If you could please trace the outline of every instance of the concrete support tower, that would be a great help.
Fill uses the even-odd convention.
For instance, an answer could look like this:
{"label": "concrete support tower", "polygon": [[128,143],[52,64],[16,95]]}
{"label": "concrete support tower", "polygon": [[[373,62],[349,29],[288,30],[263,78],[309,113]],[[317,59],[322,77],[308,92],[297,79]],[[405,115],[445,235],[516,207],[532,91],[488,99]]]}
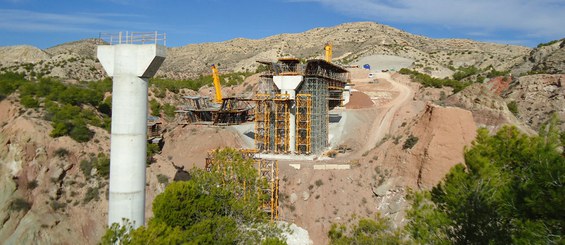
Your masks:
{"label": "concrete support tower", "polygon": [[144,225],[145,219],[146,156],[147,138],[147,129],[148,79],[155,74],[165,59],[166,53],[165,47],[157,44],[128,44],[104,45],[98,46],[97,55],[107,74],[113,78],[111,138],[110,167],[109,202],[108,225],[115,223],[122,224],[123,217],[131,222],[134,228]]}
{"label": "concrete support tower", "polygon": [[281,90],[281,94],[288,94],[290,98],[293,102],[291,105],[289,119],[289,153],[296,153],[296,103],[295,105],[296,90],[303,80],[303,76],[296,75],[290,76],[286,75],[284,76],[273,76],[273,81],[277,87],[277,88]]}

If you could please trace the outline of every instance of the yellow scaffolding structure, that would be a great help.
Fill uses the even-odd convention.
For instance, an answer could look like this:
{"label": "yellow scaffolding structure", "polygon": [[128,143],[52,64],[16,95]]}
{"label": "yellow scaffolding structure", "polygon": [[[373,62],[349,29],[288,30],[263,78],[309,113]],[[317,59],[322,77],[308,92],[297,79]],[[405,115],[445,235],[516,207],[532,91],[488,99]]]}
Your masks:
{"label": "yellow scaffolding structure", "polygon": [[264,151],[269,151],[270,147],[271,139],[270,134],[270,125],[271,121],[270,117],[272,101],[269,94],[257,94],[255,100],[256,104],[255,111],[255,141],[256,149],[261,152]]}
{"label": "yellow scaffolding structure", "polygon": [[256,161],[258,168],[258,173],[261,179],[266,181],[267,185],[259,189],[260,192],[258,196],[260,198],[265,195],[270,196],[270,199],[262,202],[261,206],[262,210],[270,214],[271,218],[271,221],[278,220],[279,216],[279,172],[278,161],[274,160],[257,159]]}
{"label": "yellow scaffolding structure", "polygon": [[[277,160],[269,160],[257,158],[254,158],[254,154],[258,151],[251,149],[240,149],[241,156],[245,159],[253,159],[258,171],[259,179],[255,187],[258,192],[258,196],[260,203],[260,209],[270,215],[271,221],[278,220],[279,216],[279,166]],[[220,172],[223,176],[223,183],[224,185],[226,180],[235,181],[241,186],[242,196],[244,200],[247,198],[247,189],[250,188],[253,190],[253,186],[249,187],[246,185],[248,184],[246,180],[241,181],[233,172],[233,166],[228,162],[215,161],[215,154],[219,149],[208,151],[205,169],[209,172]]]}
{"label": "yellow scaffolding structure", "polygon": [[311,117],[312,101],[311,94],[297,94],[296,97],[296,152],[299,154],[311,154]]}
{"label": "yellow scaffolding structure", "polygon": [[289,152],[289,147],[290,139],[289,134],[290,102],[291,102],[289,94],[276,94],[274,99],[275,111],[275,117],[274,121],[275,125],[275,136],[274,147],[275,145],[274,153],[282,153],[284,154]]}

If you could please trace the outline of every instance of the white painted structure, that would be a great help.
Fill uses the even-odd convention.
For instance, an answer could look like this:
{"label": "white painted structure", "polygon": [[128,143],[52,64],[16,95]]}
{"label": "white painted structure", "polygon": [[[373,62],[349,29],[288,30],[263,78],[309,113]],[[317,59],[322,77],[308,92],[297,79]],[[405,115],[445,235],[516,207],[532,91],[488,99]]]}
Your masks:
{"label": "white painted structure", "polygon": [[296,88],[301,84],[303,80],[303,76],[295,76],[273,76],[273,81],[277,88],[281,90],[281,94],[288,94],[291,100],[293,101],[291,105],[289,119],[289,153],[295,153],[296,147],[296,104],[295,106]]}
{"label": "white painted structure", "polygon": [[113,78],[111,138],[110,167],[109,202],[108,224],[118,223],[122,224],[124,218],[130,221],[134,228],[144,225],[145,221],[146,154],[147,140],[147,107],[148,79],[155,74],[165,59],[166,53],[166,47],[155,44],[120,44],[116,45],[106,45],[98,46],[97,55],[107,74]]}
{"label": "white painted structure", "polygon": [[351,85],[347,84],[348,85],[345,85],[343,92],[342,99],[343,97],[343,102],[342,104],[344,105],[348,103],[349,103],[350,99],[351,91]]}

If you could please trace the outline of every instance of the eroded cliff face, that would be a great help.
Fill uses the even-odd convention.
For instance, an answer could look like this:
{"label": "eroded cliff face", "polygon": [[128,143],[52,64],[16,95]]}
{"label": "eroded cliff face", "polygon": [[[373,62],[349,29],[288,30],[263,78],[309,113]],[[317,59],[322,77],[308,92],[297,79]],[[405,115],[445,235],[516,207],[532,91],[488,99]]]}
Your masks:
{"label": "eroded cliff face", "polygon": [[[477,128],[471,112],[460,108],[446,107],[428,104],[423,112],[399,131],[398,135],[394,136],[379,148],[387,150],[381,153],[379,158],[383,157],[384,168],[392,169],[397,177],[400,184],[406,187],[420,189],[428,189],[438,184],[454,165],[464,162],[464,148],[470,145],[476,135]],[[406,141],[414,137],[418,138],[412,146],[405,149]]]}
{"label": "eroded cliff face", "polygon": [[[87,143],[79,143],[68,137],[51,138],[49,134],[52,128],[49,122],[43,119],[44,111],[40,109],[25,109],[19,104],[17,95],[11,95],[0,102],[0,187],[0,240],[7,244],[97,244],[106,230],[108,201],[108,180],[100,174],[92,159],[96,159],[100,153],[109,155],[110,136],[108,132],[100,128],[88,126],[95,132],[94,138]],[[146,221],[152,217],[152,201],[160,193],[164,191],[167,183],[173,181],[178,168],[190,169],[195,166],[203,166],[206,154],[210,150],[219,147],[238,147],[242,144],[238,134],[227,128],[212,128],[190,125],[169,128],[166,134],[163,152],[154,156],[152,164],[148,166],[146,173]],[[201,140],[203,144],[193,144]]]}
{"label": "eroded cliff face", "polygon": [[37,111],[22,109],[12,96],[0,102],[0,164],[0,199],[0,240],[8,244],[94,244],[98,242],[105,229],[107,181],[97,176],[95,169],[86,176],[80,171],[80,161],[100,152],[107,152],[107,134],[96,128],[97,138],[90,143],[79,144],[67,137],[52,139],[49,135],[51,128],[49,123],[39,118]]}
{"label": "eroded cliff face", "polygon": [[536,133],[525,124],[516,118],[509,110],[507,106],[507,102],[496,93],[504,91],[508,85],[510,78],[507,78],[508,82],[502,81],[504,79],[494,79],[490,82],[486,84],[474,84],[455,94],[448,97],[445,101],[445,105],[462,108],[471,111],[475,122],[478,126],[488,128],[491,132],[495,132],[504,125],[515,125],[522,131],[529,134]]}
{"label": "eroded cliff face", "polygon": [[[547,122],[555,114],[563,123],[565,120],[565,113],[563,109],[565,106],[565,74],[540,74],[538,75],[531,75],[519,77],[511,84],[509,89],[502,95],[508,103],[513,101],[517,104],[518,110],[518,118],[537,131],[541,125]],[[560,125],[561,130],[565,130],[565,124]]]}

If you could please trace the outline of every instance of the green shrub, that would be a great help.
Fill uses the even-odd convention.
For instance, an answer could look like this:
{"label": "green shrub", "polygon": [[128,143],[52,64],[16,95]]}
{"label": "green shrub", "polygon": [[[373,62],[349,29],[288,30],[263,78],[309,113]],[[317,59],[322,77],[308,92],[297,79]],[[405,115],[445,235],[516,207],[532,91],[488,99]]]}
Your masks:
{"label": "green shrub", "polygon": [[170,118],[174,118],[175,117],[175,113],[176,107],[170,104],[166,103],[164,105],[163,103],[162,109],[166,117]]}
{"label": "green shrub", "polygon": [[541,48],[542,47],[551,45],[561,41],[564,41],[565,39],[560,39],[556,40],[553,40],[545,43],[541,43],[537,45],[537,48]]}
{"label": "green shrub", "polygon": [[[173,182],[160,194],[153,200],[153,211],[154,217],[146,226],[133,230],[128,224],[124,226],[112,225],[102,239],[102,244],[113,244],[117,241],[127,241],[132,244],[181,244],[187,241],[196,244],[263,244],[262,240],[269,239],[270,244],[280,244],[275,242],[282,239],[282,231],[268,221],[268,217],[261,208],[261,203],[268,200],[263,198],[259,191],[267,186],[260,180],[252,161],[243,159],[240,153],[235,150],[230,149],[215,153],[211,172],[198,169],[191,170],[191,179],[186,181]],[[247,183],[247,189],[240,188],[243,183]],[[219,169],[220,162],[226,168]]]}
{"label": "green shrub", "polygon": [[157,154],[160,150],[160,149],[159,145],[150,143],[148,143],[147,146],[147,155],[146,153],[147,160],[146,164],[149,165],[153,162],[153,155]]}
{"label": "green shrub", "polygon": [[100,176],[106,179],[110,178],[109,177],[110,171],[110,158],[108,157],[103,153],[99,153],[97,158],[96,161],[96,166],[99,177]]}
{"label": "green shrub", "polygon": [[323,181],[320,179],[316,180],[315,183],[316,187],[319,187],[323,185]]}
{"label": "green shrub", "polygon": [[58,211],[58,210],[66,208],[67,204],[63,202],[60,202],[56,200],[53,200],[50,205],[51,207],[54,211]]}
{"label": "green shrub", "polygon": [[153,99],[149,101],[149,106],[151,111],[151,115],[158,116],[160,116],[161,112],[160,114],[161,108],[161,104],[157,101]]}
{"label": "green shrub", "polygon": [[94,132],[87,128],[87,126],[83,124],[79,124],[72,127],[72,128],[69,134],[69,136],[73,139],[78,142],[87,142],[94,137]]}
{"label": "green shrub", "polygon": [[97,188],[89,187],[88,187],[87,191],[83,199],[83,203],[86,204],[93,200],[97,201],[98,199],[99,201],[99,191]]}
{"label": "green shrub", "polygon": [[507,106],[510,112],[511,112],[516,116],[518,116],[518,106],[516,102],[517,101],[512,101],[508,103],[507,102]]}
{"label": "green shrub", "polygon": [[20,101],[23,106],[27,108],[35,108],[39,107],[39,102],[31,96],[29,95],[25,95],[27,96],[22,96],[20,99]]}
{"label": "green shrub", "polygon": [[456,93],[460,91],[472,83],[465,82],[449,79],[444,79],[434,78],[426,74],[424,74],[404,68],[403,68],[398,72],[406,75],[410,75],[411,79],[415,82],[421,83],[425,87],[430,87],[441,88],[445,86],[453,88],[453,92]]}
{"label": "green shrub", "polygon": [[459,67],[455,73],[453,75],[453,79],[460,81],[461,80],[470,76],[477,74],[479,71],[479,69],[473,66],[468,66],[470,67]]}
{"label": "green shrub", "polygon": [[418,142],[419,138],[414,136],[411,134],[405,141],[402,148],[404,149],[402,150],[409,149],[410,149]]}
{"label": "green shrub", "polygon": [[167,184],[169,183],[169,179],[166,175],[160,174],[158,174],[157,177],[159,183],[163,184]]}
{"label": "green shrub", "polygon": [[61,157],[59,158],[65,157],[69,155],[69,151],[67,149],[63,148],[59,148],[55,150],[54,153],[56,156]]}
{"label": "green shrub", "polygon": [[27,185],[27,189],[33,190],[34,189],[38,187],[38,181],[36,180],[32,180],[28,182]]}
{"label": "green shrub", "polygon": [[88,179],[90,177],[93,166],[91,161],[89,160],[84,159],[82,160],[81,161],[79,167],[84,176]]}
{"label": "green shrub", "polygon": [[11,203],[9,207],[10,210],[13,211],[19,212],[20,211],[27,211],[31,209],[31,203],[30,203],[26,200],[22,198],[15,198]]}

